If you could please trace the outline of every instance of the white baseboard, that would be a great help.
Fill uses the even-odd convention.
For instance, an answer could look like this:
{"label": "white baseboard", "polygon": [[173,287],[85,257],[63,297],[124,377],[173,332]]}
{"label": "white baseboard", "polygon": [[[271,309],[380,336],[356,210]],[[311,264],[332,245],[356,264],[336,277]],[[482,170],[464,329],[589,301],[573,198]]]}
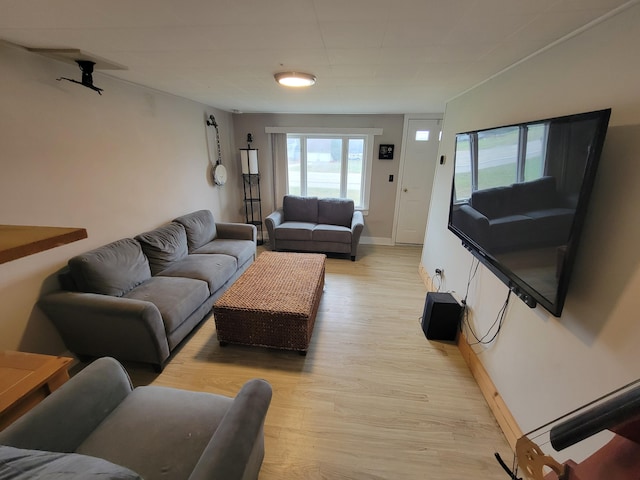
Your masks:
{"label": "white baseboard", "polygon": [[381,237],[361,237],[360,240],[360,244],[379,245],[393,246],[394,244],[391,238]]}
{"label": "white baseboard", "polygon": [[[395,245],[391,238],[385,237],[364,237],[364,236],[360,238],[360,244],[376,245],[393,246]],[[265,243],[268,243],[269,239],[265,232],[263,238]]]}

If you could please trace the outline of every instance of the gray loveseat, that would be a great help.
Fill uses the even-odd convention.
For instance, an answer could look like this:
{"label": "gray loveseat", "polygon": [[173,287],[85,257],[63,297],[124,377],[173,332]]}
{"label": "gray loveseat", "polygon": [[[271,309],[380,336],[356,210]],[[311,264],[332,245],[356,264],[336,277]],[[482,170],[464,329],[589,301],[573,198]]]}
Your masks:
{"label": "gray loveseat", "polygon": [[266,381],[255,379],[247,381],[235,398],[201,392],[193,392],[165,387],[147,386],[133,388],[126,372],[118,362],[111,358],[101,358],[88,366],[26,414],[0,433],[0,476],[4,479],[59,478],[67,480],[137,480],[156,480],[200,479],[239,480],[257,479],[264,455],[264,421],[273,391]]}
{"label": "gray loveseat", "polygon": [[286,195],[283,200],[283,207],[270,214],[265,220],[270,242],[273,250],[287,250],[328,253],[340,253],[350,255],[352,261],[355,261],[361,234],[364,227],[363,213],[355,210],[353,201],[349,199],[306,197]]}
{"label": "gray loveseat", "polygon": [[452,215],[453,224],[469,234],[479,244],[493,253],[507,252],[527,248],[557,246],[567,243],[575,212],[575,208],[570,197],[557,191],[555,177],[547,176],[532,181],[517,183],[507,186],[490,188],[473,192],[468,204],[461,205]]}
{"label": "gray loveseat", "polygon": [[68,262],[68,268],[59,275],[62,290],[43,296],[38,303],[43,312],[51,319],[69,350],[81,357],[111,356],[123,361],[150,362],[160,371],[175,348],[210,312],[215,301],[256,258],[256,229],[253,225],[230,223],[216,223],[210,210],[201,210],[178,218],[163,226],[135,237],[122,239],[75,257]]}

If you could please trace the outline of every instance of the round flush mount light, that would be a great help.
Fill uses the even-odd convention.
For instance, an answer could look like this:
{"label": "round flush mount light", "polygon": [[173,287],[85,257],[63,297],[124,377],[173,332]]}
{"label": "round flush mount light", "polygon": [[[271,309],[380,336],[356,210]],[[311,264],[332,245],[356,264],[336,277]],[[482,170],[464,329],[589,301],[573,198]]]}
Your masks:
{"label": "round flush mount light", "polygon": [[281,72],[274,75],[275,80],[281,85],[291,87],[308,87],[314,85],[316,81],[316,77],[312,74],[297,72]]}

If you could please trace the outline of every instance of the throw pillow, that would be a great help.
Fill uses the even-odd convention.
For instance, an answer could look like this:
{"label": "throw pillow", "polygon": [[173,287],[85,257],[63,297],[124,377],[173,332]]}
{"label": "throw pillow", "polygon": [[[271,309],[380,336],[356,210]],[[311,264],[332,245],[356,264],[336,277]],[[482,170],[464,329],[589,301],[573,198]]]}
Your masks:
{"label": "throw pillow", "polygon": [[148,260],[143,253],[140,245],[136,240],[128,238],[116,241],[72,258],[68,263],[73,278],[80,291],[115,296],[121,296],[151,277],[151,273]]}
{"label": "throw pillow", "polygon": [[188,248],[190,253],[215,239],[217,233],[215,221],[212,212],[208,210],[201,210],[176,218],[174,221],[183,225],[187,234],[188,244]]}
{"label": "throw pillow", "polygon": [[286,195],[283,199],[283,208],[285,221],[316,223],[318,223],[318,197],[305,197],[290,195]]}
{"label": "throw pillow", "polygon": [[171,264],[184,258],[188,255],[187,236],[184,228],[180,223],[173,222],[148,232],[142,233],[135,237],[140,243],[143,251],[148,258],[152,274],[155,275],[168,268]]}

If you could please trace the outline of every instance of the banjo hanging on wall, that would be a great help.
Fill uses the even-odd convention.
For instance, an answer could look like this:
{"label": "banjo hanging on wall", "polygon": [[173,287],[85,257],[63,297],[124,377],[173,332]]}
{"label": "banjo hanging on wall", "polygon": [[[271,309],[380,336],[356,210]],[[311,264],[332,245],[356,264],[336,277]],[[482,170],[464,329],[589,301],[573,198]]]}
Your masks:
{"label": "banjo hanging on wall", "polygon": [[221,186],[225,184],[227,180],[227,173],[226,169],[222,164],[222,159],[218,125],[213,115],[210,115],[208,120],[206,122],[207,126],[212,126],[215,128],[216,136],[217,158],[216,163],[212,167],[212,175],[214,183]]}

